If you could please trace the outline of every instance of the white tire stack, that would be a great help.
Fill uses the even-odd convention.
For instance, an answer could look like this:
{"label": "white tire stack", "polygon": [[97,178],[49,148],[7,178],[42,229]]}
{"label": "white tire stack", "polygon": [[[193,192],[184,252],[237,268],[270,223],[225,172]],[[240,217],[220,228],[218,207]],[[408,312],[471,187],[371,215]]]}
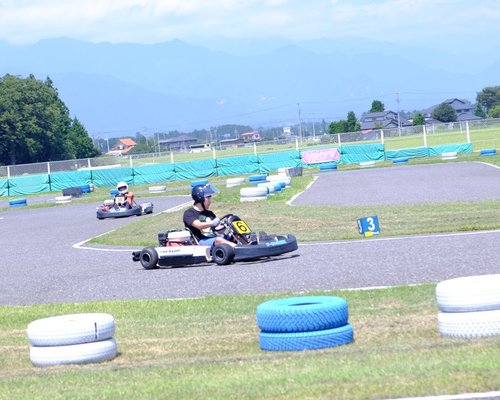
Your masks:
{"label": "white tire stack", "polygon": [[56,196],[55,199],[55,203],[58,204],[63,204],[70,203],[72,199],[72,197],[71,195],[68,195],[64,196]]}
{"label": "white tire stack", "polygon": [[443,281],[436,286],[436,298],[440,311],[438,315],[438,327],[441,335],[462,338],[470,338],[500,335],[500,274],[489,274],[456,278]]}
{"label": "white tire stack", "polygon": [[149,193],[159,193],[166,192],[166,187],[165,185],[162,185],[158,186],[153,186],[149,187]]}
{"label": "white tire stack", "polygon": [[258,186],[254,187],[249,187],[241,188],[240,191],[240,202],[249,202],[265,200],[267,199],[269,192],[268,188],[266,187],[261,187]]}
{"label": "white tire stack", "polygon": [[239,177],[235,177],[237,178],[230,178],[226,179],[226,187],[233,187],[238,186],[244,183],[245,182],[245,178]]}
{"label": "white tire stack", "polygon": [[33,365],[41,367],[68,364],[81,364],[101,362],[113,359],[117,354],[117,345],[114,337],[115,329],[115,322],[112,315],[104,313],[83,313],[81,314],[71,314],[45,318],[33,321],[28,325],[27,333],[30,344],[30,358]]}

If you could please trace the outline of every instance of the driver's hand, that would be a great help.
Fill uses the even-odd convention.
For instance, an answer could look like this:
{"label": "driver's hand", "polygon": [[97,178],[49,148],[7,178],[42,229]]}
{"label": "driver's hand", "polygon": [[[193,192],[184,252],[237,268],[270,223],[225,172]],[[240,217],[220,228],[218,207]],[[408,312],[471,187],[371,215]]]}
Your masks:
{"label": "driver's hand", "polygon": [[219,218],[215,218],[212,222],[211,220],[211,225],[212,227],[216,227],[220,224],[220,220]]}

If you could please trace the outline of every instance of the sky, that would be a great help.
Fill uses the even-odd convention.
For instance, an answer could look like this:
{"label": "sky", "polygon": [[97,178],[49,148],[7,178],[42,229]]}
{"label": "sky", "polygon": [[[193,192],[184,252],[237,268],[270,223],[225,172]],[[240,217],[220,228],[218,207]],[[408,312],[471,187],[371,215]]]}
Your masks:
{"label": "sky", "polygon": [[25,0],[0,0],[0,39],[13,44],[30,44],[46,38],[66,37],[90,42],[133,43],[157,43],[178,39],[194,44],[202,44],[206,38],[223,37],[237,39],[277,37],[293,40],[306,40],[324,38],[359,37],[382,41],[439,48],[445,45],[458,51],[463,45],[485,47],[496,43],[500,37],[500,1],[496,0],[263,0]]}

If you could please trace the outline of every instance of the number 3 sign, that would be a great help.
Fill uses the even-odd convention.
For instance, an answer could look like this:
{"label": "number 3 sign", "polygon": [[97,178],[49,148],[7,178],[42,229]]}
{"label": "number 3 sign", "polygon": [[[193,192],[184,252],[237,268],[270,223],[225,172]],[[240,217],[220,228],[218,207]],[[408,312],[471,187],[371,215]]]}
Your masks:
{"label": "number 3 sign", "polygon": [[358,227],[359,233],[365,236],[366,237],[368,237],[381,234],[380,233],[379,222],[377,216],[371,216],[367,217],[363,217],[357,220]]}

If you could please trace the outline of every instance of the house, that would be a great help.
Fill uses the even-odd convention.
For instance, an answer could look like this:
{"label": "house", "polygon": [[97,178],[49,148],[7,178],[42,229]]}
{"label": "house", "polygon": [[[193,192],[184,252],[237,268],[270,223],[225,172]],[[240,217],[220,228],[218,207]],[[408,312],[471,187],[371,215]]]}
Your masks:
{"label": "house", "polygon": [[260,141],[263,139],[258,131],[253,131],[251,132],[241,133],[240,136],[243,140],[247,142],[250,141]]}
{"label": "house", "polygon": [[118,142],[106,153],[109,155],[119,156],[126,155],[129,151],[135,147],[137,143],[133,140],[129,138],[123,138],[118,140]]}
{"label": "house", "polygon": [[398,128],[398,123],[400,127],[409,126],[413,125],[409,121],[404,118],[400,116],[398,122],[398,114],[392,111],[384,111],[382,112],[369,112],[363,113],[360,119],[361,125],[361,131],[368,132],[372,130],[381,129]]}
{"label": "house", "polygon": [[193,137],[186,135],[181,135],[176,137],[168,139],[159,140],[159,146],[161,150],[166,151],[189,151],[191,145],[197,144],[197,139]]}
{"label": "house", "polygon": [[455,98],[445,100],[441,103],[428,108],[421,111],[425,119],[426,123],[440,123],[440,121],[437,121],[432,118],[432,114],[437,107],[444,103],[450,105],[454,109],[457,116],[457,121],[478,120],[483,118],[474,115],[474,107],[468,101]]}

